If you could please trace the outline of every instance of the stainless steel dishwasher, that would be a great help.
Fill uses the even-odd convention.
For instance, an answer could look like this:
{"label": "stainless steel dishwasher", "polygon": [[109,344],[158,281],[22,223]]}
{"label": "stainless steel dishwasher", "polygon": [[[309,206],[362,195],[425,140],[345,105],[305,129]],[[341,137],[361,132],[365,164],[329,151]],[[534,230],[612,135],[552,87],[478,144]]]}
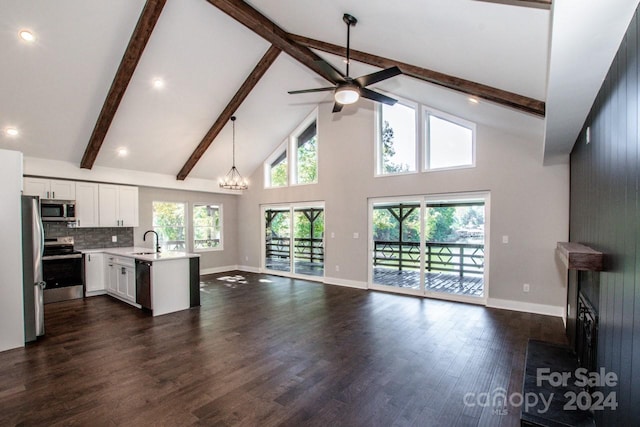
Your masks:
{"label": "stainless steel dishwasher", "polygon": [[136,303],[140,304],[144,308],[152,310],[151,291],[151,276],[152,262],[140,260],[136,260],[136,264],[135,268],[136,274]]}

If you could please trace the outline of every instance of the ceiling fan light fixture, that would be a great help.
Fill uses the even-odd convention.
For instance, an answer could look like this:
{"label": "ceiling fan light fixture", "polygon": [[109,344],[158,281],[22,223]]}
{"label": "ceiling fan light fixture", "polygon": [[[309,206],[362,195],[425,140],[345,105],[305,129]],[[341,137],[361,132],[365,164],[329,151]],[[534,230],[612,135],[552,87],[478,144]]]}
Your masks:
{"label": "ceiling fan light fixture", "polygon": [[340,87],[336,89],[334,96],[336,102],[343,105],[353,104],[353,103],[357,102],[360,96],[358,89],[354,86],[343,86],[345,87]]}

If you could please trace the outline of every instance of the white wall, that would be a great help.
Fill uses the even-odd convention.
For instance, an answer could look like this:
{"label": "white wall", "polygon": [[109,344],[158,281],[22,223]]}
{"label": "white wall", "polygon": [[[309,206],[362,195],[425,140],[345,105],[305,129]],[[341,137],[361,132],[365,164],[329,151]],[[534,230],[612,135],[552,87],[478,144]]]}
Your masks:
{"label": "white wall", "polygon": [[[187,203],[188,244],[187,251],[193,251],[191,243],[193,235],[191,225],[190,227],[194,203],[204,203],[221,204],[223,211],[223,250],[200,252],[200,269],[202,274],[236,268],[237,263],[237,230],[238,226],[237,201],[238,196],[231,195],[144,187],[139,187],[139,227],[134,229],[134,242],[135,246],[152,248],[154,243],[148,237],[146,243],[143,239],[144,232],[152,229],[152,201],[177,202]],[[217,186],[216,182],[211,184]]]}
{"label": "white wall", "polygon": [[[367,198],[408,195],[424,195],[459,192],[489,191],[491,195],[491,225],[489,287],[489,305],[560,315],[565,304],[565,273],[557,263],[555,256],[556,242],[568,240],[569,169],[567,164],[543,167],[541,159],[542,139],[510,134],[493,127],[477,123],[477,168],[413,174],[393,177],[374,178],[374,117],[372,103],[363,101],[357,110],[337,115],[331,114],[331,104],[320,104],[318,124],[319,144],[319,184],[264,190],[262,168],[255,172],[251,179],[252,185],[239,200],[239,222],[244,225],[238,230],[240,264],[259,268],[261,245],[261,225],[260,204],[306,201],[325,201],[325,236],[335,233],[335,239],[327,238],[325,259],[327,276],[333,276],[326,281],[364,284],[367,280]],[[523,293],[522,286],[525,282],[531,285],[530,293]],[[509,235],[509,244],[502,244],[502,235]],[[361,234],[359,239],[352,239],[353,232]],[[336,264],[340,264],[340,273],[334,271]]]}
{"label": "white wall", "polygon": [[3,241],[0,259],[0,351],[24,346],[24,320],[23,297],[21,202],[22,178],[22,153],[16,151],[0,150],[0,200],[2,200],[2,209],[0,209],[0,231]]}

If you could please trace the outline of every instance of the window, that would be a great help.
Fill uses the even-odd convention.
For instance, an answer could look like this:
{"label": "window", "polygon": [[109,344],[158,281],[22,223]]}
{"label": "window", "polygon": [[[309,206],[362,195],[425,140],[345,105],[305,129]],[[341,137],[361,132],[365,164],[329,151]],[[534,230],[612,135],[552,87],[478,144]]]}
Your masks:
{"label": "window", "polygon": [[280,187],[287,186],[288,180],[288,170],[287,151],[285,147],[281,153],[273,160],[269,162],[268,173],[268,187]]}
{"label": "window", "polygon": [[475,162],[474,125],[456,118],[446,116],[441,114],[436,115],[425,110],[426,130],[426,169],[430,170],[439,169],[454,168],[474,166]]}
{"label": "window", "polygon": [[416,172],[416,122],[416,108],[405,103],[399,102],[393,106],[380,104],[378,108],[378,117],[377,174],[382,175]]}
{"label": "window", "polygon": [[307,184],[317,182],[317,128],[315,120],[307,127],[295,138],[296,158],[296,178],[295,182],[298,184]]}
{"label": "window", "polygon": [[318,182],[318,146],[317,123],[317,108],[307,117],[267,159],[264,163],[264,178],[265,188],[276,188],[296,184],[310,184]]}
{"label": "window", "polygon": [[159,243],[164,251],[186,251],[186,218],[185,214],[186,208],[186,203],[162,202],[153,201],[153,229],[158,233]]}
{"label": "window", "polygon": [[194,251],[219,250],[223,250],[222,239],[222,208],[220,205],[208,204],[194,204],[193,209],[193,234],[194,238],[193,245]]}

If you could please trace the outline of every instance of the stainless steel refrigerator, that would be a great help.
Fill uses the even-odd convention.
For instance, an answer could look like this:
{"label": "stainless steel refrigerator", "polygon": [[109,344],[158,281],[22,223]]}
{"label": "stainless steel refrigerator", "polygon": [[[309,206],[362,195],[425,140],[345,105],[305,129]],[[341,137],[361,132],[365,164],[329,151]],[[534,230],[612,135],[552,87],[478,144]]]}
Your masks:
{"label": "stainless steel refrigerator", "polygon": [[22,222],[23,270],[25,337],[25,342],[35,341],[38,336],[44,335],[44,311],[43,290],[46,285],[43,279],[42,259],[44,248],[44,230],[40,214],[39,198],[35,196],[22,196]]}

